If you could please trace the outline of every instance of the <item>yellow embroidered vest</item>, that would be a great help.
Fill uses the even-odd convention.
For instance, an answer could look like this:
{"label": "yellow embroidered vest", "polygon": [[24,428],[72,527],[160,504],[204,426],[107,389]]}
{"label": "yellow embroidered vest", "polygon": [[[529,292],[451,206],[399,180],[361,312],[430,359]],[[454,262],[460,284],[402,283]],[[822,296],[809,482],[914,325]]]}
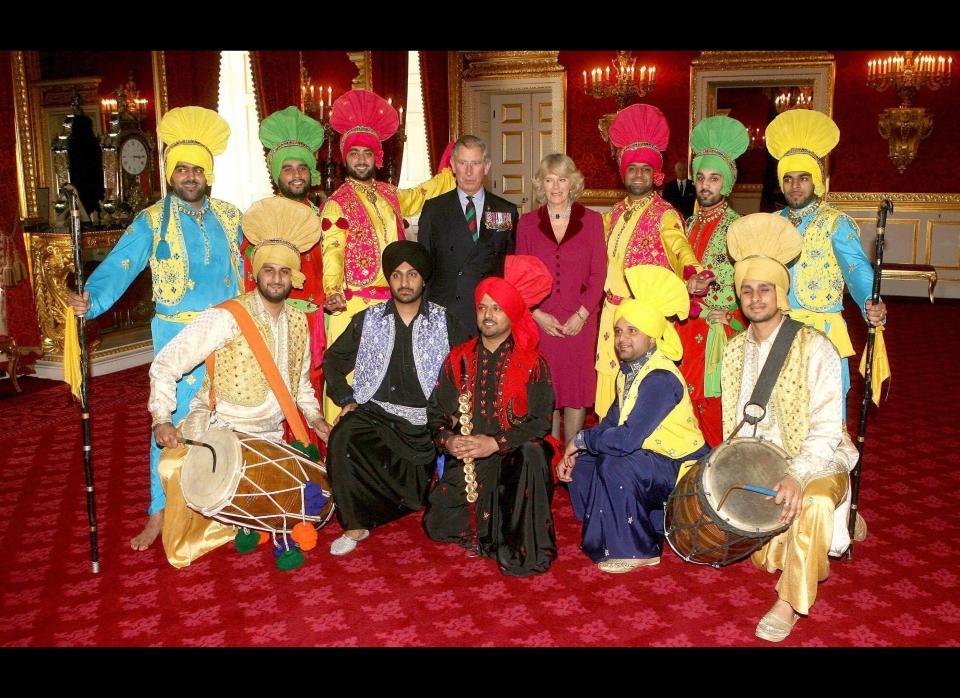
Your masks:
{"label": "yellow embroidered vest", "polygon": [[[247,407],[254,407],[265,402],[270,387],[245,337],[239,331],[235,338],[215,352],[215,369],[214,386],[216,399]],[[301,311],[287,304],[288,324],[288,378],[291,394],[296,397],[303,365],[303,356],[307,345],[309,334],[306,315]],[[247,309],[273,357],[274,345],[274,339],[269,322],[258,315],[259,308],[253,290],[236,299]],[[204,376],[200,394],[209,393],[209,377]]]}
{"label": "yellow embroidered vest", "polygon": [[[683,388],[681,400],[642,444],[642,448],[676,459],[686,456],[703,446],[704,440],[693,411],[688,392]],[[686,384],[675,364],[658,350],[646,362],[633,382],[628,393],[624,395],[625,376],[622,371],[618,373],[616,381],[618,399],[620,408],[619,424],[623,425],[635,405],[640,384],[651,371],[658,369],[667,370],[675,376],[682,387]]]}
{"label": "yellow embroidered vest", "polygon": [[[189,274],[189,260],[186,254],[179,213],[172,211],[165,237],[171,253],[169,258],[161,260],[156,258],[156,249],[160,241],[161,225],[164,207],[164,198],[157,202],[144,210],[153,234],[153,244],[149,263],[151,268],[153,281],[153,301],[166,306],[174,306],[180,303],[187,290]],[[237,235],[241,220],[241,213],[235,206],[219,199],[209,198],[209,205],[225,233],[231,256],[231,262],[239,289],[243,289],[243,280],[237,239]]]}
{"label": "yellow embroidered vest", "polygon": [[[802,443],[809,431],[809,388],[807,382],[809,352],[807,348],[815,334],[824,334],[813,328],[806,326],[800,329],[792,344],[772,393],[770,401],[784,441],[783,448],[791,455],[799,454]],[[742,419],[742,415],[738,410],[744,368],[746,336],[745,332],[730,339],[724,351],[722,363],[722,411],[724,439],[729,436]],[[745,426],[738,435],[747,437],[751,431]],[[750,380],[755,381],[757,376],[751,376]],[[762,367],[757,366],[758,375]]]}
{"label": "yellow embroidered vest", "polygon": [[[832,246],[832,238],[838,219],[845,214],[834,208],[821,204],[803,231],[804,241],[801,254],[794,266],[794,277],[791,282],[797,300],[803,308],[818,312],[833,311],[842,301],[844,282],[840,267]],[[854,224],[853,228],[859,232]]]}

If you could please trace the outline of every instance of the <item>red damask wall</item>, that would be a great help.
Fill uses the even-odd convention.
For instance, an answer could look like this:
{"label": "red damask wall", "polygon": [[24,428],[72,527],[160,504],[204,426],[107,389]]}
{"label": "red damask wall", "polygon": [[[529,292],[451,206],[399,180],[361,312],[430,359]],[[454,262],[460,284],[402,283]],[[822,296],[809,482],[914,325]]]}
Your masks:
{"label": "red damask wall", "polygon": [[[918,156],[902,175],[888,158],[888,144],[878,133],[878,117],[882,109],[899,106],[899,97],[889,89],[880,93],[866,86],[866,62],[879,56],[878,52],[836,51],[836,78],[833,116],[840,129],[841,139],[831,158],[831,191],[838,191],[947,193],[960,191],[957,181],[949,176],[960,154],[960,120],[957,115],[960,104],[960,86],[956,85],[936,91],[921,90],[914,100],[914,106],[923,107],[934,113],[934,132],[920,143]],[[955,57],[960,59],[960,53],[954,53]]]}
{"label": "red damask wall", "polygon": [[[960,191],[955,181],[945,176],[960,154],[960,119],[956,118],[960,103],[960,89],[957,85],[934,92],[922,90],[914,103],[933,112],[935,117],[933,134],[921,143],[917,158],[902,176],[888,158],[888,144],[878,134],[877,123],[881,110],[899,105],[898,96],[889,90],[880,94],[866,85],[866,62],[879,54],[865,51],[832,51],[837,61],[833,114],[841,132],[841,139],[831,158],[831,191],[919,192],[940,193]],[[614,51],[560,51],[559,62],[568,70],[567,125],[567,151],[585,174],[587,187],[592,189],[621,188],[621,183],[614,163],[608,154],[608,146],[601,140],[596,125],[602,114],[614,112],[616,106],[613,99],[597,100],[584,94],[582,88],[582,71],[608,66]],[[690,63],[700,52],[634,51],[639,63],[657,66],[657,83],[652,93],[642,100],[661,108],[671,126],[671,138],[665,164],[668,182],[672,177],[672,165],[676,160],[685,158],[687,149],[690,90]],[[757,169],[762,169],[760,154],[752,153],[746,157],[757,159]]]}
{"label": "red damask wall", "polygon": [[[598,120],[605,114],[616,112],[616,101],[612,98],[597,100],[583,92],[582,71],[609,65],[615,51],[560,51],[558,60],[567,70],[567,152],[584,174],[588,189],[604,189],[623,188],[616,164],[609,154],[609,145],[602,140],[597,127]],[[656,84],[654,90],[641,101],[657,106],[664,114],[671,129],[671,138],[665,157],[664,168],[668,181],[673,178],[673,162],[686,159],[688,142],[689,96],[689,63],[700,53],[695,51],[633,51],[639,65],[656,65]]]}

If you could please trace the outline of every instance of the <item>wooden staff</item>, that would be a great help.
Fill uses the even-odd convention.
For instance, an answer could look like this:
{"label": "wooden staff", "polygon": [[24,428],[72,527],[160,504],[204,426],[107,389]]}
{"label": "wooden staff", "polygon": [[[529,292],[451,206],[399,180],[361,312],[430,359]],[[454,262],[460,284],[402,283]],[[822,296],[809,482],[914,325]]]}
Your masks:
{"label": "wooden staff", "polygon": [[[861,404],[857,441],[858,459],[856,467],[850,472],[851,484],[851,507],[848,522],[848,529],[851,542],[847,552],[847,560],[852,559],[854,537],[857,517],[860,479],[869,407],[872,397],[872,384],[873,362],[877,327],[870,325],[865,348],[866,359],[863,394]],[[871,298],[872,305],[876,306],[880,300],[880,289],[882,278],[883,247],[887,213],[894,210],[891,200],[884,198],[878,208],[876,230],[874,275]]]}
{"label": "wooden staff", "polygon": [[[89,356],[85,328],[85,316],[76,317],[80,355],[80,367],[81,373],[80,396],[81,421],[83,437],[83,456],[86,484],[86,494],[90,539],[92,573],[99,574],[99,557],[95,506],[89,402]],[[84,279],[81,249],[81,230],[78,191],[70,184],[65,184],[61,191],[69,198],[71,233],[77,292],[82,296],[84,292]]]}

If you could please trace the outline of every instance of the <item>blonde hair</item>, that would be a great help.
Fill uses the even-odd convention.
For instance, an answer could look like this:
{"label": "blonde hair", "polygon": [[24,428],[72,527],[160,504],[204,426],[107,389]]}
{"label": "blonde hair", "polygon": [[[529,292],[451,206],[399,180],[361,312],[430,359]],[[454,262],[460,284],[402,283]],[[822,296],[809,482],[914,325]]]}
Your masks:
{"label": "blonde hair", "polygon": [[546,199],[543,183],[546,176],[552,174],[568,178],[572,184],[568,196],[570,203],[574,202],[582,193],[584,189],[584,177],[570,157],[561,153],[555,153],[547,156],[542,160],[533,181],[533,196],[536,203],[541,206]]}

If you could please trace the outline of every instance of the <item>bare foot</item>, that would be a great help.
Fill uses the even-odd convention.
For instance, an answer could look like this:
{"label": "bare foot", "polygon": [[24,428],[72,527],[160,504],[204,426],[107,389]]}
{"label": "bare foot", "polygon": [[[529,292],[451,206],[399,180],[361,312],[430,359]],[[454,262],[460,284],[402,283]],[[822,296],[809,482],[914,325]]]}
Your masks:
{"label": "bare foot", "polygon": [[149,517],[146,525],[142,531],[130,541],[131,549],[138,551],[145,551],[156,539],[162,531],[164,516],[164,510],[160,510]]}

